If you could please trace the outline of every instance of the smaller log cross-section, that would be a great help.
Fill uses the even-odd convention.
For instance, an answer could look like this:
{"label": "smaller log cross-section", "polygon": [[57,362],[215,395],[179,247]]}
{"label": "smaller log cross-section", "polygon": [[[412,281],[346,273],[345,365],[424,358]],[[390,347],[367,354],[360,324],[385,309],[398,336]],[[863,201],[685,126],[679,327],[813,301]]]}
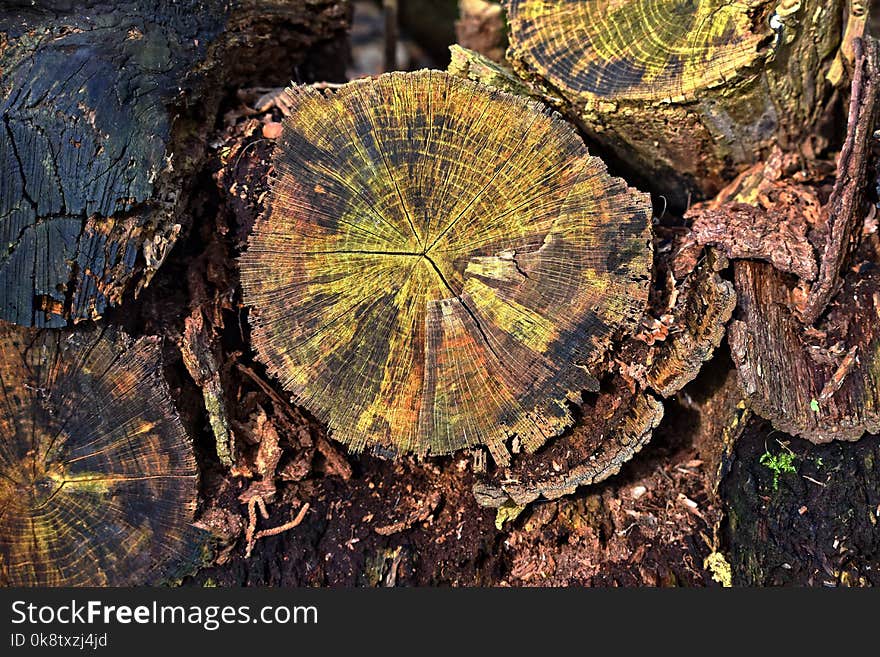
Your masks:
{"label": "smaller log cross-section", "polygon": [[355,81],[327,95],[308,87],[289,90],[291,109],[275,156],[270,208],[256,226],[241,264],[245,304],[252,307],[253,342],[259,358],[295,399],[328,424],[335,437],[353,448],[437,454],[485,444],[497,463],[508,463],[510,439],[532,452],[573,422],[568,403],[599,384],[590,372],[615,336],[631,331],[646,306],[652,258],[649,198],[608,175],[602,161],[590,156],[574,128],[540,104],[435,70]]}
{"label": "smaller log cross-section", "polygon": [[197,494],[197,468],[190,443],[177,414],[162,376],[159,340],[150,338],[133,339],[112,329],[74,332],[42,331],[7,326],[0,328],[0,586],[121,586],[160,582],[185,560],[197,560],[200,533],[192,526]]}
{"label": "smaller log cross-section", "polygon": [[674,209],[688,206],[688,190],[711,197],[737,171],[755,162],[775,143],[794,150],[808,143],[816,150],[816,129],[833,86],[826,78],[838,51],[844,5],[843,0],[756,0],[749,2],[662,0],[594,0],[587,2],[549,2],[545,0],[504,0],[510,26],[510,47],[506,55],[520,75],[557,100],[560,108],[581,122],[587,133],[654,191],[664,194]]}

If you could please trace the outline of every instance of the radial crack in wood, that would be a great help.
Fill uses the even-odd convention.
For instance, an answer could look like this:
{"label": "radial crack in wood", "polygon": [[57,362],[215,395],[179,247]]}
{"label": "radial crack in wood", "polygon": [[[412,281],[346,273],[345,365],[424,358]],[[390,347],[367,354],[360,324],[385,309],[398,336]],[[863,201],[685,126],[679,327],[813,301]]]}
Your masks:
{"label": "radial crack in wood", "polygon": [[652,255],[648,198],[608,175],[602,161],[590,156],[574,128],[537,103],[436,71],[422,71],[353,82],[327,95],[309,87],[291,89],[292,106],[275,158],[270,210],[257,224],[241,263],[244,300],[252,309],[253,342],[259,358],[295,399],[328,424],[334,436],[357,451],[368,447],[437,454],[485,443],[498,463],[508,462],[508,441],[514,436],[531,452],[573,423],[568,401],[598,385],[588,369],[601,358],[612,338],[633,328],[646,304]]}
{"label": "radial crack in wood", "polygon": [[113,330],[64,333],[2,327],[0,331],[0,570],[0,586],[121,586],[156,582],[174,573],[174,567],[186,559],[197,560],[201,533],[191,526],[196,505],[198,473],[190,441],[182,427],[161,372],[160,343],[150,337],[135,341]]}

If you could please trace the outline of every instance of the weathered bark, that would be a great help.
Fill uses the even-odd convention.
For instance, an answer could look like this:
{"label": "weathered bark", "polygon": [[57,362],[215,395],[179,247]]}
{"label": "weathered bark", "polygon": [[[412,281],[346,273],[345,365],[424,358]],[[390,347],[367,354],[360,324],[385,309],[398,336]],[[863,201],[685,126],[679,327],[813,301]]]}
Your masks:
{"label": "weathered bark", "polygon": [[0,140],[0,318],[17,324],[54,327],[100,315],[135,285],[146,285],[175,242],[186,219],[181,213],[190,179],[204,152],[206,127],[215,115],[224,79],[235,80],[261,66],[274,69],[273,52],[262,47],[279,35],[281,46],[301,46],[278,61],[289,62],[285,76],[304,60],[304,53],[315,43],[341,43],[347,21],[346,2],[276,2],[267,7],[250,1],[229,3],[218,0],[94,2],[17,3],[0,18],[0,113],[3,123]]}
{"label": "weathered bark", "polygon": [[609,368],[620,372],[607,378],[600,393],[580,405],[576,427],[536,454],[518,453],[509,466],[480,473],[474,491],[479,503],[486,506],[525,505],[540,498],[554,499],[573,492],[580,486],[600,482],[617,473],[649,440],[663,417],[664,409],[660,399],[671,397],[696,378],[704,362],[709,359],[720,344],[736,302],[733,286],[716,273],[727,262],[711,253],[671,294],[670,305],[658,320],[643,318],[644,330],[614,353]]}
{"label": "weathered bark", "polygon": [[[866,431],[880,431],[880,384],[876,364],[880,341],[877,326],[880,280],[872,266],[848,268],[854,245],[863,239],[862,250],[856,254],[862,262],[876,261],[876,234],[869,229],[861,235],[868,205],[863,200],[868,186],[866,175],[875,111],[874,71],[877,53],[875,42],[869,40],[863,49],[857,44],[857,73],[854,78],[852,114],[834,185],[828,190],[829,165],[802,167],[797,157],[776,152],[766,163],[745,173],[712,202],[692,209],[688,216],[695,221],[679,252],[681,264],[694,259],[682,255],[700,243],[718,243],[731,256],[740,259],[733,263],[740,310],[729,331],[730,345],[744,391],[756,412],[771,421],[776,428],[820,443],[835,439],[856,440]],[[829,299],[833,300],[822,320],[814,324]],[[799,274],[802,280],[783,274],[784,270]],[[768,260],[773,266],[753,260]]]}

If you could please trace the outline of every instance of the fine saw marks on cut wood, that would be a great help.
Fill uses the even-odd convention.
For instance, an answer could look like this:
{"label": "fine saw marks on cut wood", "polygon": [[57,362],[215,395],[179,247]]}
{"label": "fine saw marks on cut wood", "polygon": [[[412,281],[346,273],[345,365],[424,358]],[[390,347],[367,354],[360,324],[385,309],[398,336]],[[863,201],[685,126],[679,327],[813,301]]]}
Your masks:
{"label": "fine saw marks on cut wood", "polygon": [[558,2],[546,0],[505,0],[511,30],[511,53],[539,75],[567,95],[613,102],[624,100],[656,101],[691,98],[702,89],[723,84],[764,57],[761,48],[773,34],[768,22],[762,19],[761,2],[733,2],[721,0],[593,0],[581,2]]}
{"label": "fine saw marks on cut wood", "polygon": [[273,376],[332,430],[333,436],[357,450],[376,447],[425,454],[444,453],[484,443],[499,463],[508,461],[507,441],[514,435],[531,451],[572,423],[567,401],[598,385],[588,369],[602,354],[612,336],[632,328],[647,300],[651,259],[649,198],[610,176],[566,122],[536,103],[433,70],[356,81],[327,96],[309,87],[289,90],[293,113],[287,118],[276,156],[270,211],[257,225],[241,262],[244,299],[251,309],[254,348]]}
{"label": "fine saw marks on cut wood", "polygon": [[167,569],[195,550],[197,531],[191,525],[196,505],[197,469],[190,442],[175,410],[161,372],[160,345],[157,339],[133,340],[113,330],[64,333],[0,327],[0,586],[96,586],[141,584],[162,578]]}

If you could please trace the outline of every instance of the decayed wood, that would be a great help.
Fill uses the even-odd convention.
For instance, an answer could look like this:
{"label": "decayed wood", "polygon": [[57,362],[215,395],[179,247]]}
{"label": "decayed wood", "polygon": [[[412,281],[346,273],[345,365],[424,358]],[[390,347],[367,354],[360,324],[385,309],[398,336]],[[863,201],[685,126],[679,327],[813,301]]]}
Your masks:
{"label": "decayed wood", "polygon": [[490,477],[482,477],[474,484],[474,494],[479,504],[490,507],[523,506],[540,498],[555,499],[574,492],[578,487],[599,482],[619,472],[622,466],[648,442],[663,416],[663,404],[653,395],[641,390],[633,390],[620,378],[607,385],[606,390],[592,403],[579,406],[583,419],[571,432],[555,440],[537,455],[524,454],[521,458],[514,458],[511,467],[500,469]]}
{"label": "decayed wood", "polygon": [[696,377],[704,362],[708,360],[720,344],[725,334],[725,326],[730,318],[736,304],[736,296],[732,284],[719,276],[717,270],[726,266],[726,261],[710,253],[706,260],[702,262],[677,291],[678,299],[673,309],[668,338],[650,349],[645,359],[630,360],[629,365],[646,364],[643,376],[646,386],[665,397],[673,396]]}
{"label": "decayed wood", "polygon": [[880,368],[877,361],[880,340],[880,275],[876,272],[850,272],[828,312],[827,319],[816,329],[806,331],[792,310],[792,286],[784,275],[765,263],[741,261],[734,265],[740,315],[729,327],[729,339],[744,391],[756,412],[768,419],[780,430],[818,442],[834,440],[857,440],[865,431],[880,432]]}
{"label": "decayed wood", "polygon": [[812,287],[800,316],[806,325],[813,324],[824,310],[839,285],[841,272],[858,238],[858,230],[864,218],[863,203],[866,187],[864,183],[869,151],[869,141],[875,126],[878,110],[878,76],[880,72],[880,54],[876,40],[870,38],[866,40],[858,39],[854,43],[855,65],[848,119],[847,137],[838,159],[837,181],[825,209],[827,213],[827,239],[822,256],[818,280]]}
{"label": "decayed wood", "polygon": [[647,300],[651,256],[648,198],[608,175],[600,161],[590,156],[574,128],[539,104],[434,70],[353,82],[325,95],[312,88],[295,88],[277,153],[269,212],[256,226],[241,264],[244,300],[250,306],[256,352],[285,388],[331,428],[333,436],[358,450],[366,447],[443,454],[484,443],[497,463],[507,463],[510,439],[532,452],[573,422],[566,400],[598,385],[589,369],[600,361],[612,338],[633,329]]}
{"label": "decayed wood", "polygon": [[112,329],[75,332],[38,331],[5,325],[0,328],[0,518],[0,586],[98,586],[141,585],[163,579],[183,560],[196,560],[200,533],[191,526],[196,505],[198,472],[190,441],[183,428],[162,375],[160,340],[151,337],[135,341]]}
{"label": "decayed wood", "polygon": [[[176,240],[185,219],[181,213],[190,179],[204,151],[204,116],[215,116],[225,74],[232,76],[253,53],[253,34],[234,31],[298,18],[298,43],[306,44],[344,35],[345,13],[332,31],[315,34],[309,23],[311,15],[322,17],[317,29],[329,29],[323,12],[347,7],[345,2],[275,2],[271,5],[213,0],[93,2],[73,4],[65,2],[24,3],[4,12],[0,20],[0,118],[0,318],[17,324],[52,327],[99,316],[131,287],[146,285]],[[292,69],[302,61],[300,51],[285,56]],[[266,30],[269,39],[277,30]]]}
{"label": "decayed wood", "polygon": [[[842,0],[761,1],[746,3],[629,0],[624,2],[550,3],[539,0],[505,0],[511,31],[508,56],[521,74],[562,100],[560,107],[581,122],[592,139],[603,146],[610,157],[626,166],[638,181],[665,195],[672,207],[686,208],[689,189],[711,197],[736,172],[760,159],[774,143],[812,154],[825,145],[819,129],[833,85],[826,79],[838,52],[843,14],[850,5]],[[844,80],[838,59],[836,81]]]}
{"label": "decayed wood", "polygon": [[[758,417],[746,422],[735,445],[729,467],[720,487],[720,493],[725,502],[725,522],[723,533],[735,586],[877,586],[880,582],[880,557],[876,548],[880,541],[880,437],[868,436],[854,444],[837,442],[825,445],[815,445],[782,433]],[[786,469],[770,467],[783,454],[790,465]]]}
{"label": "decayed wood", "polygon": [[[692,209],[693,228],[680,250],[680,264],[694,260],[686,252],[702,243],[717,243],[732,257],[740,310],[729,331],[731,349],[745,393],[754,409],[779,429],[818,442],[840,439],[853,440],[880,427],[878,384],[875,366],[878,346],[877,324],[878,280],[872,269],[846,268],[864,221],[867,158],[875,115],[875,85],[862,72],[854,77],[852,114],[834,185],[828,194],[828,173],[818,162],[802,169],[796,156],[775,152],[768,162],[744,173],[712,202]],[[857,66],[872,71],[876,57],[876,45],[872,42],[858,48]],[[831,289],[836,294],[822,321],[810,327],[827,302],[822,301]],[[767,260],[774,266],[742,258]],[[798,273],[800,281],[782,272]]]}
{"label": "decayed wood", "polygon": [[674,395],[695,378],[723,339],[726,325],[736,304],[733,286],[718,275],[717,270],[725,264],[711,252],[674,292],[675,301],[655,330],[648,328],[622,347],[612,356],[620,373],[605,381],[598,396],[580,405],[578,426],[536,454],[521,453],[515,456],[509,467],[499,467],[480,476],[473,489],[479,502],[483,506],[523,505],[540,498],[554,499],[574,491],[577,487],[599,482],[613,475],[647,443],[662,419],[664,410],[660,398]]}

